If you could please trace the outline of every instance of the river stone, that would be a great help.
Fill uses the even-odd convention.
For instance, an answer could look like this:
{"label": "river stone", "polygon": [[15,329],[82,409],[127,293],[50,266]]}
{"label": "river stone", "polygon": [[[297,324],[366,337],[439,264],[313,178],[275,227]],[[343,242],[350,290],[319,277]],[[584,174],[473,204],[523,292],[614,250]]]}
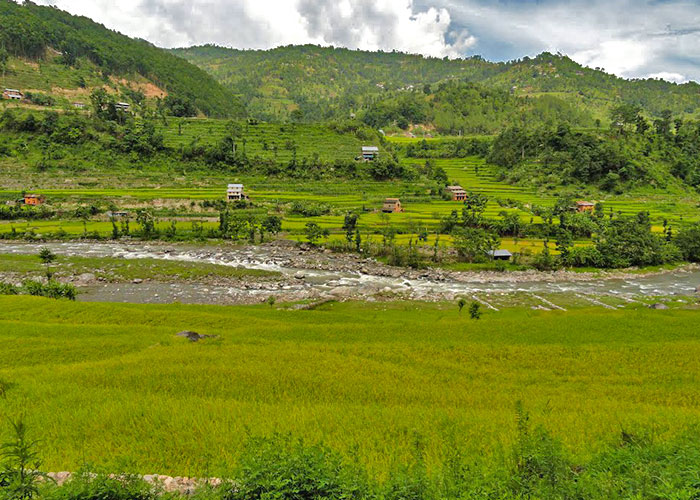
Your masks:
{"label": "river stone", "polygon": [[661,310],[667,310],[670,308],[666,305],[661,303],[657,303],[649,306],[650,309]]}
{"label": "river stone", "polygon": [[91,273],[83,273],[78,276],[78,282],[83,283],[90,283],[95,282],[96,278],[95,274]]}
{"label": "river stone", "polygon": [[294,276],[295,278],[301,280],[305,278],[306,276],[302,271],[298,271]]}
{"label": "river stone", "polygon": [[132,281],[133,284],[139,284],[143,283],[143,279],[137,278]]}
{"label": "river stone", "polygon": [[202,335],[197,333],[197,332],[185,330],[180,332],[176,334],[176,336],[186,338],[192,342],[196,342],[203,339],[210,338],[216,338],[216,335]]}

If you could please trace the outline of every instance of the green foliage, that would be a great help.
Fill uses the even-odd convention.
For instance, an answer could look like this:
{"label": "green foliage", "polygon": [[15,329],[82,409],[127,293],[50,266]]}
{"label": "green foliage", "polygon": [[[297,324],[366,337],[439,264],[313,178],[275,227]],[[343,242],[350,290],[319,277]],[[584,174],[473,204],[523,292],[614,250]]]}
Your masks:
{"label": "green foliage", "polygon": [[368,481],[359,471],[344,464],[339,455],[322,446],[307,446],[301,441],[288,437],[277,436],[269,439],[252,439],[243,454],[235,485],[229,494],[224,494],[224,500],[240,500],[281,499],[292,498],[300,500],[366,498],[368,494]]}
{"label": "green foliage", "polygon": [[557,186],[569,184],[596,184],[602,190],[615,193],[622,192],[623,186],[639,186],[645,184],[661,189],[667,188],[680,181],[692,186],[700,185],[700,162],[697,155],[700,151],[700,122],[681,120],[676,134],[644,132],[625,132],[624,123],[608,132],[592,132],[574,131],[562,123],[556,128],[510,128],[502,132],[494,141],[489,161],[504,168],[502,176],[512,182],[522,182],[537,185]]}
{"label": "green foliage", "polygon": [[173,51],[206,70],[226,86],[240,94],[250,114],[262,120],[275,121],[291,119],[309,121],[345,118],[352,113],[362,114],[368,123],[377,126],[392,122],[399,127],[432,120],[440,131],[493,131],[510,122],[532,123],[563,122],[594,125],[594,116],[608,118],[612,102],[640,106],[654,117],[669,109],[675,114],[694,114],[700,107],[697,83],[681,85],[653,79],[628,81],[598,70],[583,67],[565,56],[544,53],[534,58],[527,57],[507,63],[490,63],[477,56],[465,59],[447,60],[400,53],[368,52],[310,45],[281,47],[265,51],[247,51],[207,45]]}
{"label": "green foliage", "polygon": [[700,262],[700,224],[695,224],[691,226],[683,229],[678,234],[673,242],[675,243],[682,253],[684,259],[693,262]]}
{"label": "green foliage", "polygon": [[489,252],[497,249],[499,239],[495,234],[483,229],[467,227],[455,229],[452,233],[454,240],[454,246],[457,252],[459,259],[464,262],[485,262],[488,258]]}
{"label": "green foliage", "polygon": [[476,320],[480,319],[482,314],[481,309],[481,304],[476,301],[471,302],[469,309],[470,319]]}
{"label": "green foliage", "polygon": [[137,74],[164,89],[173,98],[193,103],[199,111],[210,116],[244,116],[244,111],[239,100],[201,69],[145,41],[132,39],[111,30],[85,17],[73,16],[56,8],[40,6],[30,2],[19,4],[10,0],[0,0],[0,45],[11,55],[32,59],[48,58],[47,49],[63,50],[62,63],[68,66],[76,66],[83,60],[90,61],[106,78],[110,75],[129,76]]}
{"label": "green foliage", "polygon": [[64,298],[73,301],[77,298],[77,289],[71,284],[60,283],[54,280],[50,280],[46,283],[42,283],[34,280],[24,280],[20,289],[20,293],[25,293],[29,295],[45,297],[55,299],[62,299]]}
{"label": "green foliage", "polygon": [[329,229],[320,227],[316,222],[310,222],[305,225],[305,234],[306,238],[311,245],[316,245],[319,240],[325,238],[329,237]]}
{"label": "green foliage", "polygon": [[41,463],[37,449],[37,442],[29,439],[27,427],[23,421],[11,422],[13,436],[10,440],[0,445],[0,499],[7,500],[30,500],[38,495],[38,481],[46,476],[40,471]]}
{"label": "green foliage", "polygon": [[466,299],[465,299],[462,297],[460,297],[457,302],[457,304],[459,311],[460,315],[467,302]]}
{"label": "green foliage", "polygon": [[59,487],[55,486],[42,489],[42,500],[156,500],[163,497],[155,492],[153,487],[149,485],[135,475],[122,475],[116,477],[100,473],[94,473],[87,470],[82,470],[73,475],[67,483]]}

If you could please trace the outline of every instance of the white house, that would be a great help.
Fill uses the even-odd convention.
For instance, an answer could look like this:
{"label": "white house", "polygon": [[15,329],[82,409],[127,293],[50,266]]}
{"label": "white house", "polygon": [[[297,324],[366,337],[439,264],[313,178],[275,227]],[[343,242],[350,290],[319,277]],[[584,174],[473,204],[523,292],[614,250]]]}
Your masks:
{"label": "white house", "polygon": [[21,100],[23,97],[23,95],[19,90],[6,88],[3,92],[3,98],[15,100]]}
{"label": "white house", "polygon": [[371,161],[375,159],[379,156],[379,148],[375,146],[363,146],[362,149],[362,155],[363,159],[367,161]]}
{"label": "white house", "polygon": [[227,201],[238,201],[248,199],[248,197],[245,193],[243,184],[228,184],[227,189]]}
{"label": "white house", "polygon": [[118,102],[114,105],[117,110],[124,111],[129,111],[130,107],[130,104],[125,102]]}

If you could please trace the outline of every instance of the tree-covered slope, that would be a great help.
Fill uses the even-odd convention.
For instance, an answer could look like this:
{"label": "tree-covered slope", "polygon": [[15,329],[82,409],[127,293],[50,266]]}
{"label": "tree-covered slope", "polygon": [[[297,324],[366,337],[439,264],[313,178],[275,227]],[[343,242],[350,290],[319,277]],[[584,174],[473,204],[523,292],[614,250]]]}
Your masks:
{"label": "tree-covered slope", "polygon": [[50,90],[61,84],[63,90],[118,81],[135,82],[139,84],[149,83],[172,97],[191,100],[199,111],[210,116],[236,116],[244,112],[239,100],[204,71],[182,59],[143,40],[135,40],[111,30],[84,17],[74,16],[53,7],[38,6],[28,1],[21,5],[11,0],[0,0],[0,66],[1,85],[8,86],[25,83],[35,89],[43,84]]}
{"label": "tree-covered slope", "polygon": [[309,45],[281,47],[264,51],[237,50],[207,45],[174,50],[174,53],[203,68],[241,97],[252,115],[267,120],[293,117],[310,120],[344,116],[351,112],[360,112],[385,93],[398,90],[421,91],[423,86],[456,79],[524,96],[552,94],[592,113],[601,118],[607,117],[607,111],[614,103],[625,102],[642,106],[652,117],[667,109],[676,114],[697,114],[700,110],[700,85],[693,83],[681,85],[659,80],[626,80],[606,73],[600,69],[585,68],[565,56],[548,54],[505,63],[491,63],[477,56],[465,59],[449,60],[392,52],[370,52]]}

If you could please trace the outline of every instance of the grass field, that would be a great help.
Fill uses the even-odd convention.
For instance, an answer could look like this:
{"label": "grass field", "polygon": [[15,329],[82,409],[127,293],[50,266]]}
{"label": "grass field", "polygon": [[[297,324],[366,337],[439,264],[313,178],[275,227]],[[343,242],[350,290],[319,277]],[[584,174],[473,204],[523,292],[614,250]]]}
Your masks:
{"label": "grass field", "polygon": [[[24,297],[0,297],[0,342],[3,346],[0,378],[9,389],[0,406],[3,418],[24,414],[30,427],[42,431],[41,453],[49,470],[73,470],[85,462],[111,470],[184,474],[216,474],[236,464],[243,445],[251,436],[266,436],[278,432],[326,444],[380,476],[394,464],[409,460],[419,442],[431,467],[438,467],[448,453],[458,450],[466,456],[498,458],[514,439],[516,401],[522,401],[537,422],[545,423],[576,457],[587,457],[623,431],[648,432],[662,440],[684,431],[700,417],[700,334],[696,310],[653,311],[643,308],[616,310],[582,308],[567,312],[544,312],[518,308],[487,314],[478,322],[459,314],[455,305],[331,303],[306,312],[267,307],[161,306],[71,303]],[[174,335],[185,328],[221,337],[192,344]]]}

